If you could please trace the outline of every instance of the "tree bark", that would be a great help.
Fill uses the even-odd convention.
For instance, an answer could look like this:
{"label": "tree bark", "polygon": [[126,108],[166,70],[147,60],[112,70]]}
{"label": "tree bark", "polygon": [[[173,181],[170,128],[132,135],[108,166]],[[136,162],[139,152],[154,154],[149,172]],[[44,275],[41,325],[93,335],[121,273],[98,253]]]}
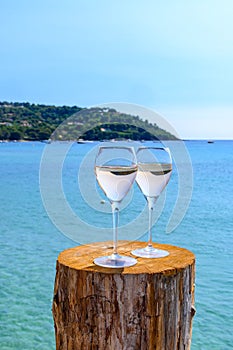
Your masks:
{"label": "tree bark", "polygon": [[[66,250],[59,255],[57,262],[53,304],[53,311],[57,350],[159,350],[190,350],[192,327],[192,318],[194,314],[194,295],[195,257],[193,253],[185,249],[168,245],[153,245],[159,248],[168,250],[170,254],[166,257],[158,259],[137,258],[138,262],[135,266],[122,269],[114,269],[102,268],[94,265],[93,259],[98,256],[111,254],[112,242],[103,242],[73,248]],[[132,242],[120,241],[119,246],[119,254],[130,255],[130,250],[145,246],[144,242]]]}

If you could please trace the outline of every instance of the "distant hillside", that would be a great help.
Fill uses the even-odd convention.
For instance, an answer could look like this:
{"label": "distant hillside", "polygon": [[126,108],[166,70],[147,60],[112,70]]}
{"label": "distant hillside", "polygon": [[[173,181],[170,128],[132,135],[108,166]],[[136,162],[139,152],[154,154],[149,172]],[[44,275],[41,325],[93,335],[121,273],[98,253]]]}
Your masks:
{"label": "distant hillside", "polygon": [[77,140],[80,138],[91,140],[126,139],[139,140],[151,140],[156,139],[165,140],[169,139],[173,140],[177,138],[168,132],[160,128],[156,125],[143,120],[137,116],[133,116],[128,114],[120,113],[113,109],[105,108],[94,108],[88,109],[75,106],[53,106],[38,104],[0,102],[0,140],[45,140],[49,139],[68,140]]}

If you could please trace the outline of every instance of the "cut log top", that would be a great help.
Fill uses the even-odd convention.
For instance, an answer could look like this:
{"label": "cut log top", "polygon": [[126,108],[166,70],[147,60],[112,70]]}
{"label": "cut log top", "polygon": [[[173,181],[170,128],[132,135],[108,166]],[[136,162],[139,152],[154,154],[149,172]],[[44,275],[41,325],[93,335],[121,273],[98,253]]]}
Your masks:
{"label": "cut log top", "polygon": [[[153,244],[154,248],[166,249],[169,253],[168,257],[150,259],[146,258],[137,258],[138,263],[132,267],[115,269],[96,266],[93,261],[97,257],[105,255],[111,255],[112,251],[112,242],[108,241],[106,242],[94,243],[71,248],[64,251],[58,256],[58,263],[73,269],[92,272],[111,274],[154,274],[161,273],[167,275],[172,275],[182,270],[186,267],[195,263],[195,257],[193,253],[186,249],[174,246],[163,244]],[[118,252],[123,255],[130,256],[133,249],[146,247],[146,242],[118,241]]]}
{"label": "cut log top", "polygon": [[[154,244],[155,247],[167,250],[170,254],[166,257],[150,259],[146,258],[137,258],[137,264],[127,268],[104,268],[95,265],[93,261],[96,257],[112,254],[112,242],[101,242],[80,246],[63,251],[58,257],[56,277],[54,289],[53,310],[57,350],[110,350],[114,349],[121,350],[181,350],[190,350],[192,325],[194,298],[195,255],[188,250],[170,245]],[[119,254],[130,256],[133,249],[145,247],[146,242],[119,241]]]}

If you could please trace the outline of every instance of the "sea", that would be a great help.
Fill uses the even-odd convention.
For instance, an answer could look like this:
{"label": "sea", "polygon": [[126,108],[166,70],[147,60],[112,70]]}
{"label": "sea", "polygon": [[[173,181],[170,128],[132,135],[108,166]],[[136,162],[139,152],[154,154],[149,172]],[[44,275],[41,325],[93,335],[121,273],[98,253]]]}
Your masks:
{"label": "sea", "polygon": [[[0,350],[48,350],[55,349],[54,327],[51,309],[52,305],[56,260],[60,252],[67,248],[107,238],[111,241],[111,217],[109,203],[95,182],[94,175],[90,177],[94,151],[99,145],[98,143],[79,144],[75,143],[68,145],[65,153],[61,148],[62,159],[59,164],[63,171],[57,170],[58,186],[65,194],[60,196],[77,218],[66,225],[55,214],[63,207],[53,202],[49,188],[54,190],[47,164],[45,154],[49,147],[61,147],[61,144],[54,145],[40,142],[1,142],[0,147]],[[196,312],[193,322],[192,343],[191,350],[225,350],[233,348],[233,141],[221,140],[209,143],[205,140],[187,140],[184,144],[190,159],[192,173],[188,170],[185,176],[189,185],[187,199],[184,192],[179,189],[184,183],[179,176],[179,163],[175,164],[173,173],[160,211],[153,228],[153,241],[175,245],[191,250],[196,256],[195,304]],[[133,225],[137,217],[145,208],[145,200],[135,184],[120,213],[120,229],[129,222]],[[170,231],[167,228],[180,191],[183,213]],[[132,239],[147,240],[146,228],[142,228],[141,234],[138,229]],[[90,227],[90,236],[87,230],[83,231],[80,222],[86,227]],[[185,175],[185,163],[181,170]],[[87,193],[89,187],[94,196]],[[84,189],[79,188],[83,183]],[[104,231],[105,226],[110,230]],[[59,180],[63,185],[59,187]]]}

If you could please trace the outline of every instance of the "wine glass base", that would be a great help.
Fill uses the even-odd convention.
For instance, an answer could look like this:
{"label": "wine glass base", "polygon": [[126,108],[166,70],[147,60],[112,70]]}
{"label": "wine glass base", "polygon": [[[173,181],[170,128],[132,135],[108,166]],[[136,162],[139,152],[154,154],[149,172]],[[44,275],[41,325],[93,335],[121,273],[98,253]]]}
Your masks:
{"label": "wine glass base", "polygon": [[130,252],[134,255],[138,257],[147,258],[160,258],[165,257],[169,255],[169,252],[164,250],[158,249],[151,247],[145,247],[147,248],[136,249]]}
{"label": "wine glass base", "polygon": [[135,265],[137,262],[138,261],[134,258],[126,256],[122,256],[117,254],[113,254],[109,256],[104,256],[94,259],[94,263],[99,266],[109,268],[120,268],[129,267]]}

